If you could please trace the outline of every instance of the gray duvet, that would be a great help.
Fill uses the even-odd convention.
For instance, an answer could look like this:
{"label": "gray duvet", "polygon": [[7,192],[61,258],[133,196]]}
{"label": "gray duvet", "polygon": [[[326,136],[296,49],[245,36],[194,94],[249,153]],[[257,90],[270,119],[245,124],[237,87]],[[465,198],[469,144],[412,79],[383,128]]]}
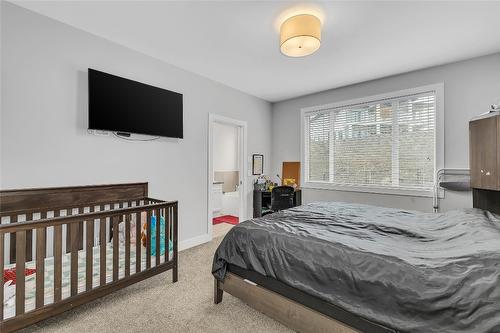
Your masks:
{"label": "gray duvet", "polygon": [[218,279],[223,281],[228,263],[272,278],[365,318],[402,332],[500,332],[500,216],[476,209],[456,210],[441,214],[425,213],[364,205],[329,202],[310,204],[244,222],[231,229],[215,252],[212,273]]}

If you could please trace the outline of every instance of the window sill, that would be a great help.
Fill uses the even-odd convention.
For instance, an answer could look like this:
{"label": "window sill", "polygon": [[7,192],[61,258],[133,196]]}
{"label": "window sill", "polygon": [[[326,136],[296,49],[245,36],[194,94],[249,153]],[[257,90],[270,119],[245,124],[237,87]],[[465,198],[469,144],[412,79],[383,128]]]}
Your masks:
{"label": "window sill", "polygon": [[433,190],[407,189],[392,188],[360,186],[340,185],[327,183],[317,182],[307,182],[300,187],[303,189],[315,189],[335,191],[357,192],[366,193],[378,194],[393,195],[401,196],[424,197],[433,198]]}

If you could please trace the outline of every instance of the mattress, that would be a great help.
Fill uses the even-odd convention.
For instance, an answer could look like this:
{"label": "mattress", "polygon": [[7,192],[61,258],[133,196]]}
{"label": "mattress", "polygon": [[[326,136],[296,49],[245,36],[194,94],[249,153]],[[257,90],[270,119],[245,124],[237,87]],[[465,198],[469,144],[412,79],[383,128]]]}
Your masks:
{"label": "mattress", "polygon": [[273,279],[379,325],[403,332],[500,332],[500,216],[478,209],[457,210],[440,214],[401,210],[364,205],[331,202],[310,204],[244,222],[230,230],[215,253],[212,272],[222,282],[230,264]]}
{"label": "mattress", "polygon": [[[45,259],[45,285],[44,290],[45,298],[44,305],[53,303],[54,297],[54,257],[49,257]],[[35,309],[36,283],[36,274],[32,274],[25,277],[25,312]],[[6,283],[4,287],[4,319],[8,319],[15,316],[15,285]],[[62,255],[62,299],[70,297],[70,273],[71,253],[67,253]],[[82,250],[78,252],[78,293],[85,291],[86,287],[86,251]],[[93,288],[100,286],[100,247],[96,245],[93,249]],[[113,278],[113,248],[112,243],[107,243],[106,254],[106,283],[111,282]],[[119,278],[125,277],[125,247],[122,243],[119,247]],[[136,272],[136,263],[135,244],[130,248],[130,275]],[[146,270],[146,248],[142,246],[141,253],[141,270]],[[26,262],[26,269],[36,269],[36,261]],[[151,267],[155,267],[156,261],[155,256],[151,256]],[[15,268],[15,264],[10,265],[6,265],[5,269]],[[161,263],[165,262],[164,254],[160,258]]]}

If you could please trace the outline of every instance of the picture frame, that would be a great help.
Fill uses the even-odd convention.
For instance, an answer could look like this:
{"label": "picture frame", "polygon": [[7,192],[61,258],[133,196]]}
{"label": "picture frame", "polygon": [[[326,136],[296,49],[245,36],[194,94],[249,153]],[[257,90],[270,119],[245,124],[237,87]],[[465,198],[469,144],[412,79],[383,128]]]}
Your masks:
{"label": "picture frame", "polygon": [[253,154],[252,157],[252,175],[262,175],[263,173],[264,154]]}

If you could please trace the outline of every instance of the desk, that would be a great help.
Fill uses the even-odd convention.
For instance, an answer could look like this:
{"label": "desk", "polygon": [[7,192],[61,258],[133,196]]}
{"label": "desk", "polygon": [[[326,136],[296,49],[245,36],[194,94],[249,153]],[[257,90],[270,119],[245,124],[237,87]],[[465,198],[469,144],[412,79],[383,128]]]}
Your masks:
{"label": "desk", "polygon": [[[270,206],[271,200],[271,191],[262,191],[254,190],[253,195],[253,218],[262,217],[262,211],[263,207],[266,208]],[[293,206],[301,206],[301,189],[296,189],[294,193]]]}

